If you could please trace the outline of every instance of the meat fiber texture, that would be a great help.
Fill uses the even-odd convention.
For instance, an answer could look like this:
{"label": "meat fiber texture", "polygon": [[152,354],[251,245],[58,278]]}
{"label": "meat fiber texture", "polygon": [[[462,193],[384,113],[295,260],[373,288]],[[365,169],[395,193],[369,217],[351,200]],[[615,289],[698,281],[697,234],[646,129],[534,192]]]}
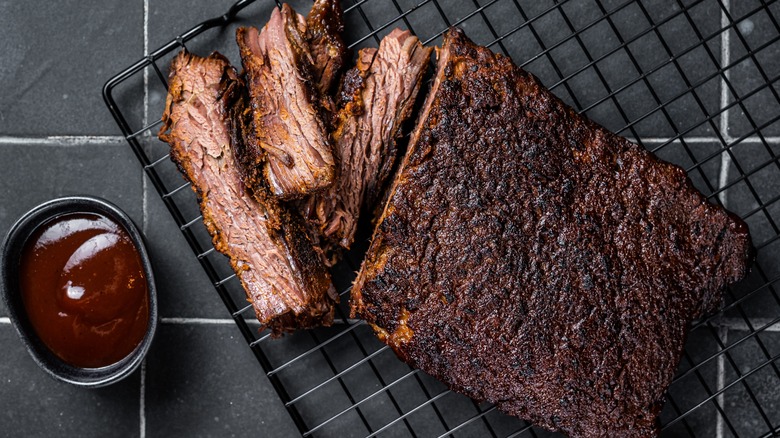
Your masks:
{"label": "meat fiber texture", "polygon": [[745,277],[753,253],[747,228],[739,218],[707,201],[692,185],[683,171],[578,114],[543,87],[535,77],[512,64],[511,60],[471,43],[460,30],[450,30],[439,55],[437,75],[353,288],[353,314],[363,316],[399,357],[474,399],[495,403],[503,411],[573,437],[641,437],[657,435],[664,395],[678,366],[690,322],[719,307],[725,287]]}
{"label": "meat fiber texture", "polygon": [[301,210],[305,218],[314,223],[315,232],[326,240],[348,249],[353,242],[361,209],[370,210],[387,180],[396,161],[397,152],[396,141],[401,134],[402,126],[412,112],[424,75],[428,68],[432,48],[426,48],[408,31],[395,29],[382,39],[378,49],[368,48],[359,51],[357,65],[345,75],[339,99],[339,110],[336,120],[333,136],[338,163],[338,178],[332,187],[311,197]]}
{"label": "meat fiber texture", "polygon": [[334,301],[338,299],[328,273],[307,239],[300,223],[265,190],[247,191],[241,181],[234,149],[242,149],[245,133],[240,130],[248,122],[241,118],[250,113],[244,107],[244,85],[226,59],[215,53],[204,59],[182,50],[171,63],[169,78],[169,91],[159,137],[170,145],[172,158],[197,193],[204,222],[213,239],[214,247],[228,257],[252,304],[259,321],[277,334],[290,330],[331,324],[333,317]]}
{"label": "meat fiber texture", "polygon": [[294,199],[323,190],[332,184],[335,176],[335,163],[332,151],[332,145],[324,119],[326,115],[321,105],[318,92],[313,88],[312,73],[313,58],[306,38],[306,19],[284,4],[281,9],[274,9],[268,22],[260,32],[255,27],[244,27],[237,29],[236,37],[249,89],[258,146],[268,154],[263,173],[273,194],[283,199]]}
{"label": "meat fiber texture", "polygon": [[339,0],[316,0],[307,16],[305,37],[313,60],[311,71],[316,90],[319,94],[322,107],[328,113],[329,121],[335,112],[335,105],[331,97],[334,90],[338,85],[339,79],[349,57],[350,52],[343,40],[344,25],[343,12]]}

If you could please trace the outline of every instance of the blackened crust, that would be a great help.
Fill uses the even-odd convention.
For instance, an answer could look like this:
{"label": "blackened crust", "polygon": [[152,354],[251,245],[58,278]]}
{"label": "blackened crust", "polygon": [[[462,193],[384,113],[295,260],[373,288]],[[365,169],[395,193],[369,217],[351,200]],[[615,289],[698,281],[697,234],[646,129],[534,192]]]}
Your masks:
{"label": "blackened crust", "polygon": [[309,45],[313,61],[312,68],[312,73],[316,88],[322,97],[333,95],[334,88],[338,85],[339,79],[349,57],[349,50],[343,39],[344,25],[343,12],[339,0],[316,0],[311,9],[306,19],[306,39]]}
{"label": "blackened crust", "polygon": [[741,220],[709,202],[695,190],[682,169],[665,162],[576,113],[510,60],[471,43],[458,29],[447,33],[440,55],[437,76],[353,289],[353,313],[366,319],[401,358],[472,398],[496,403],[501,410],[571,436],[656,436],[663,396],[679,363],[690,321],[718,308],[724,288],[747,275],[752,252],[747,226]]}

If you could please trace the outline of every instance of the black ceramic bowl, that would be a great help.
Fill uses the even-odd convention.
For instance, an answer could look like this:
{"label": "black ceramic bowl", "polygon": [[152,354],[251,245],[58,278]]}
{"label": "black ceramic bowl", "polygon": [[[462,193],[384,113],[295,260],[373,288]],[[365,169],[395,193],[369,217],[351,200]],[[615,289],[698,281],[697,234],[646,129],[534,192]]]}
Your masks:
{"label": "black ceramic bowl", "polygon": [[[39,366],[55,378],[76,385],[88,387],[99,387],[118,381],[132,373],[140,364],[150,345],[157,326],[157,309],[156,292],[151,265],[141,235],[129,217],[116,206],[104,200],[91,197],[76,196],[56,199],[37,206],[27,213],[13,225],[5,239],[2,250],[2,260],[0,264],[0,291],[9,313],[10,319],[31,356]],[[132,240],[139,254],[147,281],[149,316],[149,322],[143,340],[130,354],[114,364],[98,368],[80,368],[67,364],[50,351],[46,345],[38,338],[26,314],[20,291],[18,274],[21,254],[26,242],[40,226],[54,218],[67,213],[97,213],[113,220],[124,228]]]}

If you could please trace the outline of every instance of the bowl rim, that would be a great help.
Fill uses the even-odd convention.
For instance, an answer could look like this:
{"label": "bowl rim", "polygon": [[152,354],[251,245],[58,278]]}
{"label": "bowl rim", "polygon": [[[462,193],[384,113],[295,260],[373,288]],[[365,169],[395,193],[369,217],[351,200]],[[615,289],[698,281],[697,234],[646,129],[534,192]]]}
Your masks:
{"label": "bowl rim", "polygon": [[[150,347],[158,325],[158,310],[156,289],[152,267],[143,236],[129,216],[113,203],[102,198],[84,195],[76,195],[57,198],[41,203],[25,213],[11,226],[2,243],[2,252],[0,256],[0,294],[7,309],[9,318],[26,349],[38,366],[55,379],[83,387],[101,387],[117,382],[128,376],[139,367]],[[149,314],[149,321],[143,338],[137,347],[124,358],[113,364],[96,368],[86,368],[70,365],[55,355],[38,337],[27,318],[18,286],[18,265],[20,261],[21,251],[33,233],[46,223],[58,217],[70,213],[92,213],[101,214],[115,221],[127,232],[139,255],[146,279]]]}

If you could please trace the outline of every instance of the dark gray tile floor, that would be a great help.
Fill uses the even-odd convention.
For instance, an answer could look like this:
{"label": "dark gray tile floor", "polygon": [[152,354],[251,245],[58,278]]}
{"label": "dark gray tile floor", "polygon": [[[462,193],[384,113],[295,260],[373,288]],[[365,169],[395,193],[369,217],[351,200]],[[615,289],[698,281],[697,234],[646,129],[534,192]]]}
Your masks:
{"label": "dark gray tile floor", "polygon": [[58,2],[43,2],[32,4],[25,2],[0,2],[0,38],[4,55],[0,75],[3,91],[0,95],[0,132],[5,135],[103,135],[117,132],[102,102],[101,89],[106,80],[113,74],[138,58],[143,49],[143,3],[139,1],[110,0],[103,2],[87,2],[70,0]]}
{"label": "dark gray tile floor", "polygon": [[0,363],[0,386],[2,390],[0,417],[4,436],[67,436],[102,437],[108,436],[131,437],[139,435],[139,407],[140,373],[136,372],[124,380],[107,388],[87,390],[63,383],[56,382],[42,371],[33,361],[19,340],[13,327],[8,324],[0,324],[0,343],[3,347],[3,354]]}
{"label": "dark gray tile floor", "polygon": [[271,387],[263,384],[265,380],[260,365],[254,358],[243,339],[232,324],[162,324],[146,365],[146,415],[147,437],[184,436],[188,437],[243,436],[256,433],[266,436],[282,436],[289,435],[293,425]]}
{"label": "dark gray tile floor", "polygon": [[[726,296],[727,310],[692,333],[663,417],[664,423],[685,416],[665,430],[665,436],[757,436],[780,424],[780,378],[774,366],[765,366],[741,381],[737,380],[780,353],[780,331],[769,323],[780,315],[780,166],[780,114],[778,1],[764,8],[759,0],[570,0],[566,2],[498,0],[417,1],[345,0],[348,40],[357,47],[372,46],[395,26],[412,27],[421,39],[437,44],[447,26],[458,23],[474,40],[513,57],[562,98],[606,126],[636,140],[662,158],[686,168],[696,188],[746,219],[758,250],[753,273]],[[199,22],[226,11],[232,1],[192,2],[177,0],[39,3],[0,2],[0,83],[14,85],[0,88],[0,148],[6,149],[0,164],[0,234],[4,234],[19,216],[38,203],[61,195],[86,194],[104,197],[127,211],[145,233],[156,274],[162,323],[144,368],[117,385],[92,392],[55,382],[37,368],[21,346],[0,304],[0,407],[1,435],[73,436],[291,436],[298,432],[157,192],[137,162],[103,104],[100,92],[103,83],[113,74]],[[426,401],[445,390],[441,384],[401,363],[363,326],[345,334],[340,327],[260,343],[273,368],[290,362],[276,377],[289,393],[308,428],[325,423],[314,436],[361,436],[393,422],[380,436],[437,436],[490,408],[451,393],[431,402]],[[114,95],[133,131],[159,119],[165,95],[164,85],[151,68],[120,85]],[[260,0],[246,9],[237,23],[208,31],[186,45],[200,55],[218,49],[239,66],[233,35],[237,25],[262,25],[274,3]],[[493,411],[462,426],[454,436],[505,436],[525,427],[525,423]],[[169,197],[187,222],[199,214],[187,186]],[[154,167],[167,193],[184,183],[168,160]],[[149,132],[139,138],[151,160],[165,156],[166,150]],[[189,229],[201,252],[207,251],[209,239],[197,219]],[[219,279],[231,274],[220,254],[206,252],[203,258],[214,265]],[[341,291],[348,286],[355,266],[341,265],[337,282]],[[236,304],[243,301],[241,286],[228,280],[225,288]],[[310,0],[295,0],[292,5],[304,13]],[[156,63],[165,73],[172,53]],[[519,436],[551,436],[535,429]],[[734,382],[720,397],[710,395]],[[328,346],[310,353],[319,342]],[[730,355],[716,356],[726,346]]]}

